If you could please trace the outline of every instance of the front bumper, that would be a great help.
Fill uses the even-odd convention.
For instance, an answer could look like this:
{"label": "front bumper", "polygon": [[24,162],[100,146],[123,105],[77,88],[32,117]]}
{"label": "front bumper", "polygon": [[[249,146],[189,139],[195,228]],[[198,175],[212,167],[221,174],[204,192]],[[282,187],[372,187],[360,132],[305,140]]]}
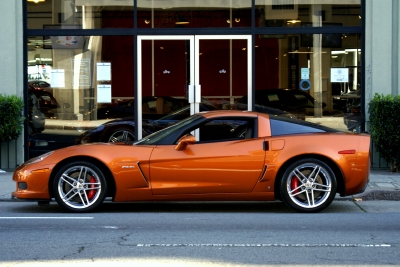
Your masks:
{"label": "front bumper", "polygon": [[16,183],[16,191],[12,192],[11,194],[13,198],[31,200],[46,200],[50,199],[49,184],[50,170],[48,169],[30,170],[22,168],[15,171],[13,175],[13,179]]}

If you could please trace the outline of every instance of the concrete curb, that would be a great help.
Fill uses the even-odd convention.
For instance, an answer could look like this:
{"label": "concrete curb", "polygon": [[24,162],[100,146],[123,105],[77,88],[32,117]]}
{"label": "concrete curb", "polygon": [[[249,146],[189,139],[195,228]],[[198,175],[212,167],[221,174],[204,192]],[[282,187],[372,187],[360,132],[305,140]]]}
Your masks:
{"label": "concrete curb", "polygon": [[383,200],[400,201],[400,190],[377,189],[376,189],[372,190],[369,190],[361,194],[357,195],[354,196],[354,199],[360,199],[364,201],[371,200]]}

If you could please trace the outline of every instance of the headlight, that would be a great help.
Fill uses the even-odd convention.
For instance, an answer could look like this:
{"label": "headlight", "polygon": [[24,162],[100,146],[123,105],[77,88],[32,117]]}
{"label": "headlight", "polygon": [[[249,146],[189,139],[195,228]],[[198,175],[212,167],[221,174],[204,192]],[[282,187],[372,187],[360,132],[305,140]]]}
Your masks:
{"label": "headlight", "polygon": [[39,162],[43,160],[49,156],[53,153],[53,151],[49,151],[51,152],[48,152],[39,156],[33,158],[25,162],[24,165],[27,165]]}

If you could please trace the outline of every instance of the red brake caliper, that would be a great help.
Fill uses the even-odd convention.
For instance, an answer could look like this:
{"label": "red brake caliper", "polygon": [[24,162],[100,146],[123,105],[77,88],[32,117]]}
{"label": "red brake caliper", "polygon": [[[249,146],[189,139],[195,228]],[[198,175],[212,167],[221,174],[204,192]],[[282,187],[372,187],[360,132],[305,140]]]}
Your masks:
{"label": "red brake caliper", "polygon": [[[89,190],[87,195],[89,200],[90,200],[94,197],[97,190],[93,189],[91,190]],[[96,183],[96,180],[94,176],[93,175],[90,179],[90,183],[91,183],[89,187],[89,188],[93,188],[95,187],[94,183]]]}
{"label": "red brake caliper", "polygon": [[[295,177],[297,176],[293,176],[291,182],[291,189],[293,190],[299,186],[299,182],[297,178]],[[298,190],[296,190],[292,192],[293,194],[298,192]]]}

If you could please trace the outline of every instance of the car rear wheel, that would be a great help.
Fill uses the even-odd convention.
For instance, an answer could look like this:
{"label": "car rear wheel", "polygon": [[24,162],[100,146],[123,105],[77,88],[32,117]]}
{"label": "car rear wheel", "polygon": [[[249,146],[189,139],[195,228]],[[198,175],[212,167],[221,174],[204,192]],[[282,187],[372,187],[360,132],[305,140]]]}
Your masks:
{"label": "car rear wheel", "polygon": [[281,182],[281,193],[283,201],[289,206],[294,209],[301,212],[318,212],[329,206],[335,197],[337,185],[336,178],[331,168],[325,163],[316,159],[308,158],[310,159],[303,159],[295,162],[288,167],[283,176]]}
{"label": "car rear wheel", "polygon": [[120,128],[112,132],[107,139],[106,142],[118,142],[133,141],[135,140],[135,136],[132,130],[124,127],[125,128]]}
{"label": "car rear wheel", "polygon": [[53,190],[55,199],[60,206],[68,211],[79,212],[89,212],[94,210],[103,202],[106,195],[107,185],[104,175],[100,169],[94,165],[88,162],[72,162],[61,168],[56,175],[53,184]]}

